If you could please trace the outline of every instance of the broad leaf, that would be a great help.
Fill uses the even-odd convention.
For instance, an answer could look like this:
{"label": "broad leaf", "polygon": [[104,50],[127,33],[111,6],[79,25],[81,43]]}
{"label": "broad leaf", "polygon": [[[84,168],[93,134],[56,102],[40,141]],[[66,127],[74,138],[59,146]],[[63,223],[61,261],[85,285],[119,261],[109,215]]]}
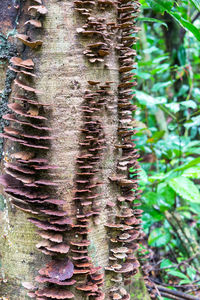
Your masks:
{"label": "broad leaf", "polygon": [[152,90],[153,92],[157,92],[164,88],[166,88],[171,85],[173,84],[173,80],[169,80],[171,81],[162,82],[158,82],[153,85]]}
{"label": "broad leaf", "polygon": [[166,27],[167,28],[168,28],[167,24],[164,22],[160,20],[153,18],[144,17],[140,17],[136,20],[146,22],[157,23]]}
{"label": "broad leaf", "polygon": [[183,176],[188,178],[199,179],[200,177],[200,166],[195,166],[190,168],[189,168],[184,171],[182,175]]}
{"label": "broad leaf", "polygon": [[157,68],[154,68],[152,71],[151,69],[151,74],[153,75],[158,74],[156,75],[169,71],[170,69],[170,64],[166,63],[162,63],[164,64],[158,64],[160,65],[155,67]]}
{"label": "broad leaf", "polygon": [[144,79],[142,80],[146,80],[150,78],[151,78],[151,74],[144,72],[143,72],[139,70],[135,70],[135,73],[137,77],[138,79],[138,77]]}
{"label": "broad leaf", "polygon": [[174,103],[176,102],[172,103],[165,104],[166,107],[170,109],[168,110],[170,110],[174,113],[177,113],[180,109],[180,104],[178,103]]}
{"label": "broad leaf", "polygon": [[163,13],[164,13],[165,10],[171,10],[172,6],[173,8],[174,1],[172,0],[146,0],[146,2],[150,5],[152,9],[158,12]]}
{"label": "broad leaf", "polygon": [[[171,172],[175,173],[173,172],[183,171],[193,166],[195,166],[199,164],[200,164],[200,158],[198,158],[191,160],[191,161],[180,166],[176,168],[172,171],[171,170],[168,174],[173,173]],[[165,176],[167,177],[169,175]]]}
{"label": "broad leaf", "polygon": [[136,91],[136,97],[138,101],[142,104],[151,107],[149,106],[153,106],[157,104],[162,104],[167,102],[167,99],[163,97],[153,97],[145,93],[140,91]]}
{"label": "broad leaf", "polygon": [[[185,45],[180,45],[178,49],[177,55],[181,66],[185,66],[186,64],[187,57],[186,56],[186,50],[184,46]],[[183,86],[185,86],[184,84]]]}
{"label": "broad leaf", "polygon": [[[147,2],[153,10],[158,11],[156,12],[164,13],[165,11],[173,17],[185,30],[190,31],[200,42],[200,32],[198,28],[196,27],[191,23],[176,12],[172,10],[174,2],[175,1],[167,0],[147,0]],[[191,0],[194,5],[199,9],[199,0]]]}
{"label": "broad leaf", "polygon": [[161,55],[163,56],[159,56],[154,59],[153,59],[152,63],[154,64],[158,64],[164,60],[168,60],[169,58],[169,56],[167,55]]}
{"label": "broad leaf", "polygon": [[142,199],[144,200],[147,205],[152,206],[156,204],[157,204],[157,193],[151,191],[149,192],[148,192],[142,195]]}
{"label": "broad leaf", "polygon": [[188,280],[188,277],[186,275],[179,271],[171,270],[167,272],[169,273],[168,274],[172,275],[176,277]]}
{"label": "broad leaf", "polygon": [[144,169],[142,168],[140,168],[139,173],[139,181],[141,185],[143,185],[147,184],[148,180],[148,176]]}
{"label": "broad leaf", "polygon": [[198,28],[196,27],[191,23],[178,14],[179,13],[167,11],[179,24],[187,30],[191,32],[197,39],[198,40],[200,41],[200,32]]}
{"label": "broad leaf", "polygon": [[177,177],[170,179],[168,183],[169,183],[170,187],[180,196],[184,199],[195,203],[200,203],[200,194],[198,189],[194,183],[186,177],[180,176],[178,177]]}
{"label": "broad leaf", "polygon": [[184,125],[184,127],[189,128],[193,127],[198,126],[200,125],[200,116],[195,116],[197,117],[192,117],[190,121],[186,122]]}
{"label": "broad leaf", "polygon": [[158,198],[157,203],[159,206],[161,211],[163,211],[163,212],[168,209],[171,209],[174,204],[175,200],[175,193],[173,189],[169,186],[165,184],[161,183],[162,184],[158,184],[157,189],[157,196]]}
{"label": "broad leaf", "polygon": [[164,136],[165,132],[163,129],[162,131],[158,131],[153,134],[152,137],[151,137],[146,141],[149,143],[155,143],[159,140]]}
{"label": "broad leaf", "polygon": [[190,284],[193,282],[189,279],[184,279],[179,282],[180,285]]}
{"label": "broad leaf", "polygon": [[163,259],[160,265],[160,268],[164,268],[169,267],[169,268],[173,266],[174,264],[171,260],[167,259]]}
{"label": "broad leaf", "polygon": [[199,155],[200,151],[200,147],[191,147],[190,149],[189,147],[185,153],[187,155],[195,154]]}
{"label": "broad leaf", "polygon": [[189,0],[196,8],[200,11],[200,0]]}
{"label": "broad leaf", "polygon": [[188,267],[187,270],[187,274],[190,278],[193,282],[194,281],[196,276],[196,270],[194,268],[190,267]]}
{"label": "broad leaf", "polygon": [[163,228],[155,228],[150,234],[148,240],[149,245],[155,247],[160,247],[164,246],[168,244],[171,238],[169,231],[165,231],[165,229]]}
{"label": "broad leaf", "polygon": [[189,108],[196,109],[197,107],[197,105],[195,101],[191,100],[189,100],[185,101],[179,102],[181,105],[187,108]]}

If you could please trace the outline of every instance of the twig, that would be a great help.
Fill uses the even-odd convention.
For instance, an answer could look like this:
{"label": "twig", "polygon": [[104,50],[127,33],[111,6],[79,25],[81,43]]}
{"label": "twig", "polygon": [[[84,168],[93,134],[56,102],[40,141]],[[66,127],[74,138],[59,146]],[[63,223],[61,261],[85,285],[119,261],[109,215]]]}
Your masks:
{"label": "twig", "polygon": [[[194,254],[195,253],[199,250],[199,246],[196,241],[193,235],[189,232],[187,227],[185,227],[185,225],[182,221],[180,215],[175,212],[173,215],[172,215],[176,222],[178,226],[187,240],[188,240],[188,242],[191,246],[191,250]],[[199,264],[198,259],[197,258],[197,262],[193,261],[195,262],[193,263],[197,263],[197,269]]]}
{"label": "twig", "polygon": [[159,104],[158,107],[166,113],[172,117],[172,120],[173,118],[176,122],[177,120],[176,116],[172,113],[165,107],[163,105]]}
{"label": "twig", "polygon": [[199,11],[193,19],[192,18],[192,22],[193,24],[195,20],[197,20],[200,15],[200,13]]}
{"label": "twig", "polygon": [[[161,292],[161,296],[164,297],[175,300],[180,300],[180,297],[177,297],[173,295],[169,295],[168,293]],[[182,298],[181,297],[181,299],[182,299]]]}
{"label": "twig", "polygon": [[190,287],[195,287],[199,289],[200,287],[200,285],[195,285],[193,284],[200,281],[200,279],[198,280],[193,281],[191,284],[180,285],[180,284],[178,285],[168,284],[161,282],[158,280],[153,278],[149,278],[151,281],[157,284],[167,287],[182,288],[184,289]]}
{"label": "twig", "polygon": [[[153,270],[155,271],[168,269],[176,267],[177,268],[178,268],[182,265],[186,264],[194,259],[198,256],[200,256],[200,252],[195,253],[193,256],[192,256],[185,260],[184,260],[177,264],[173,263],[175,264],[167,267],[158,268],[154,267],[158,265],[164,260],[162,259],[160,260],[153,265],[152,266]],[[193,282],[197,282],[200,280],[197,280]]]}
{"label": "twig", "polygon": [[196,289],[195,287],[197,287],[195,285],[193,286],[192,287],[190,290],[186,290],[186,292],[187,294],[192,292],[199,291],[200,289],[199,285]]}
{"label": "twig", "polygon": [[190,295],[189,295],[185,293],[173,290],[168,289],[162,286],[157,286],[159,291],[162,292],[167,293],[173,295],[182,299],[191,300],[198,300],[200,299],[194,296]]}
{"label": "twig", "polygon": [[176,227],[172,221],[173,217],[170,213],[166,211],[165,214],[165,216],[167,220],[172,227],[174,231],[173,233],[177,236],[180,241],[181,241],[182,245],[184,248],[189,258],[191,256],[189,250],[188,252],[188,248],[184,245],[188,243],[184,243],[182,236],[181,236],[179,228]]}

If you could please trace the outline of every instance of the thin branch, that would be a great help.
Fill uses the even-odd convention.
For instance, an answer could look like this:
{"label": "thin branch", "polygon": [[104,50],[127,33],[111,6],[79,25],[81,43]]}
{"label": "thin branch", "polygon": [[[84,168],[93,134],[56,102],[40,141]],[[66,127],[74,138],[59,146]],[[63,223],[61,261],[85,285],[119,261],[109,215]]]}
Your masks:
{"label": "thin branch", "polygon": [[189,284],[181,285],[179,284],[175,285],[177,284],[172,285],[174,284],[169,284],[161,282],[160,281],[156,279],[151,277],[152,278],[149,278],[151,281],[159,285],[161,285],[167,287],[181,288],[183,289],[187,288],[192,287],[199,289],[200,287],[200,285],[199,284],[193,285],[196,283],[200,281],[200,279],[194,281]]}
{"label": "thin branch", "polygon": [[195,20],[196,21],[200,15],[200,12],[199,12],[195,15],[197,16],[194,16],[193,20],[192,18],[192,22],[193,24]]}
{"label": "thin branch", "polygon": [[163,105],[159,104],[158,107],[170,116],[176,121],[177,121],[177,120],[176,116],[172,113],[165,107]]}
{"label": "thin branch", "polygon": [[[161,292],[161,296],[164,297],[175,300],[180,300],[180,297],[176,297],[176,296],[168,294],[168,293]],[[182,299],[182,298],[181,297],[181,299]]]}
{"label": "thin branch", "polygon": [[194,296],[190,295],[189,295],[185,293],[173,290],[171,290],[162,286],[157,286],[159,291],[162,292],[172,295],[173,295],[182,299],[191,300],[198,300],[200,299]]}

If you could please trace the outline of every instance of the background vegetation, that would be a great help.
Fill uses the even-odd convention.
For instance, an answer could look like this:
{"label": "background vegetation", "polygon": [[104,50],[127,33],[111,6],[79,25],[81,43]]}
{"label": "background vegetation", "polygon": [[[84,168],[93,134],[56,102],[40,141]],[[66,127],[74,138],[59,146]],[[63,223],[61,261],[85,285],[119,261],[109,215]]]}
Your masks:
{"label": "background vegetation", "polygon": [[138,128],[137,140],[136,142],[141,154],[141,187],[143,191],[142,202],[144,231],[147,235],[148,246],[152,249],[151,262],[152,267],[151,276],[153,282],[200,297],[200,270],[199,266],[200,258],[199,244],[200,236],[200,156],[200,75],[199,71],[200,63],[200,0],[183,0],[179,1],[165,0],[142,0],[142,13],[138,21],[141,27],[140,40],[137,45],[138,59],[138,69],[136,73],[138,80],[138,86],[136,94],[136,100],[138,108],[133,125]]}

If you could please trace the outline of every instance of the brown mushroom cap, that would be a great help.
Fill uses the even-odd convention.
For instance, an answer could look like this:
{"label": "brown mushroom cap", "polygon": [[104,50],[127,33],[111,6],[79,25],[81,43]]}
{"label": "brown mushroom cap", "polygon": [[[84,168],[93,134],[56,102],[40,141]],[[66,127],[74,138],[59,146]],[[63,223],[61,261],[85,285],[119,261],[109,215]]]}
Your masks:
{"label": "brown mushroom cap", "polygon": [[63,260],[54,260],[47,264],[45,268],[39,270],[39,274],[43,276],[45,276],[49,278],[54,279],[61,281],[63,281],[67,279],[70,279],[73,275],[74,270],[74,266],[72,262],[67,258]]}
{"label": "brown mushroom cap", "polygon": [[33,63],[32,59],[22,60],[21,58],[17,57],[12,57],[10,60],[10,62],[14,65],[29,69],[33,69],[34,65],[34,61]]}
{"label": "brown mushroom cap", "polygon": [[22,34],[17,34],[16,36],[22,43],[31,48],[36,48],[42,45],[43,41],[41,40],[39,40],[31,41],[30,37],[26,35]]}
{"label": "brown mushroom cap", "polygon": [[39,296],[44,296],[55,299],[69,299],[74,298],[74,294],[71,292],[67,290],[62,289],[62,290],[54,288],[44,288],[46,289],[36,291],[36,295]]}
{"label": "brown mushroom cap", "polygon": [[60,286],[67,286],[74,285],[76,282],[77,281],[72,279],[61,281],[57,279],[51,278],[44,276],[38,276],[34,279],[38,282],[41,283],[53,283]]}
{"label": "brown mushroom cap", "polygon": [[33,5],[35,6],[31,6],[27,9],[29,10],[27,11],[34,10],[43,15],[47,14],[48,10],[47,9],[44,5]]}

